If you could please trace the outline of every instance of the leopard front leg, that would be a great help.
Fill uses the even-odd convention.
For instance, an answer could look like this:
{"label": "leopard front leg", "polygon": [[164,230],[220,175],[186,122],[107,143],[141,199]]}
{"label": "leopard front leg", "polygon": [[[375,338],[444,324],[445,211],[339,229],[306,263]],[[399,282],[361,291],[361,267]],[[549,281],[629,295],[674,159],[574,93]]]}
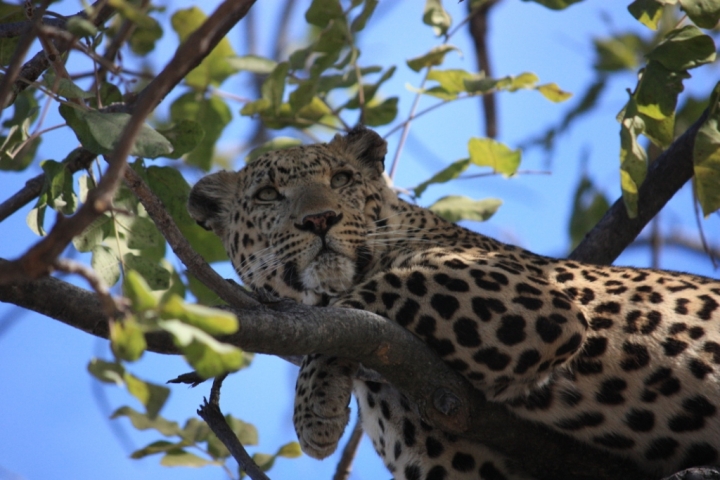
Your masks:
{"label": "leopard front leg", "polygon": [[336,357],[316,354],[306,356],[301,366],[296,386],[296,391],[293,420],[295,428],[302,450],[311,457],[322,459],[334,452],[349,420],[350,411],[349,406],[353,384],[353,377],[358,367],[357,362]]}

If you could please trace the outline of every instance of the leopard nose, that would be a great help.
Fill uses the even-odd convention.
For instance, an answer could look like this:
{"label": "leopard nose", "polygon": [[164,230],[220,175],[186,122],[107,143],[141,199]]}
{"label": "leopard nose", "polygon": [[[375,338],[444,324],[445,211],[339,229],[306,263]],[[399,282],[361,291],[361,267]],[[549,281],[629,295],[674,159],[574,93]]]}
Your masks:
{"label": "leopard nose", "polygon": [[329,210],[321,213],[308,215],[304,216],[301,223],[295,225],[298,229],[311,232],[321,236],[325,235],[330,228],[340,222],[343,216],[341,212],[338,216],[334,211]]}

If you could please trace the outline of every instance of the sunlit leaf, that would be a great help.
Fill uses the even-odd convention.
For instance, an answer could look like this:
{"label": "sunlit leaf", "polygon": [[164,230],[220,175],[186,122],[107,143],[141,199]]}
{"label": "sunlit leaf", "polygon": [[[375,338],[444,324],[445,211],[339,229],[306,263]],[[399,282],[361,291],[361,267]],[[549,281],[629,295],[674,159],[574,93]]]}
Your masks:
{"label": "sunlit leaf", "polygon": [[443,44],[432,48],[428,53],[427,53],[419,57],[414,58],[407,61],[407,65],[414,71],[418,72],[424,68],[428,67],[441,65],[444,60],[445,55],[449,52],[454,50],[459,52],[458,48],[448,44]]}
{"label": "sunlit leaf", "polygon": [[635,0],[627,7],[629,12],[640,22],[652,30],[657,30],[658,24],[662,16],[663,6],[662,4],[654,0]]}
{"label": "sunlit leaf", "polygon": [[261,470],[266,471],[273,467],[276,456],[262,453],[255,453],[252,457],[253,461],[259,466]]}
{"label": "sunlit leaf", "polygon": [[296,458],[301,456],[302,454],[299,443],[297,442],[290,442],[290,443],[283,445],[278,451],[276,455],[280,457],[291,458]]}
{"label": "sunlit leaf", "polygon": [[414,194],[419,198],[429,185],[446,182],[456,178],[467,169],[470,164],[470,159],[463,159],[455,162],[436,174],[432,177],[414,188]]}
{"label": "sunlit leaf", "polygon": [[128,317],[123,321],[118,321],[110,322],[110,334],[111,346],[114,354],[120,359],[132,362],[138,360],[144,352],[147,346],[143,331],[132,317]]}
{"label": "sunlit leaf", "polygon": [[621,163],[621,186],[625,205],[629,218],[635,218],[637,214],[638,189],[644,180],[647,170],[647,156],[644,149],[638,141],[638,136],[644,128],[644,124],[641,118],[633,113],[637,111],[633,104],[634,100],[631,99],[631,104],[626,110],[625,116],[621,123],[621,153],[620,157]]}
{"label": "sunlit leaf", "polygon": [[466,81],[475,78],[473,74],[461,69],[449,69],[445,70],[433,69],[428,73],[428,80],[437,81],[442,88],[447,92],[456,94],[462,92],[467,91]]}
{"label": "sunlit leaf", "polygon": [[204,378],[211,378],[226,372],[237,370],[243,366],[243,354],[238,348],[220,342],[199,329],[178,320],[161,320],[157,324],[172,335],[175,343],[182,351],[185,357],[199,375]]}
{"label": "sunlit leaf", "polygon": [[423,23],[432,27],[437,36],[445,35],[452,23],[452,16],[443,8],[441,0],[426,0],[423,13]]}
{"label": "sunlit leaf", "polygon": [[96,245],[92,250],[91,266],[96,273],[104,282],[108,286],[112,286],[116,284],[120,277],[120,272],[119,259],[113,250],[106,246],[102,245]]}
{"label": "sunlit leaf", "polygon": [[271,73],[277,65],[277,61],[256,55],[245,55],[226,59],[226,61],[234,68],[239,71],[247,71],[263,75]]}
{"label": "sunlit leaf", "polygon": [[449,222],[457,222],[461,220],[484,221],[490,218],[495,213],[502,203],[499,199],[490,198],[481,200],[474,200],[470,198],[462,196],[447,196],[440,199],[432,205],[427,208]]}
{"label": "sunlit leaf", "polygon": [[153,417],[136,411],[129,407],[125,406],[119,408],[112,414],[111,418],[128,417],[136,429],[141,430],[145,430],[152,429],[156,430],[166,437],[173,436],[177,436],[181,435],[181,430],[176,422],[169,421],[159,416]]}
{"label": "sunlit leaf", "polygon": [[521,150],[512,150],[505,145],[492,139],[486,138],[478,138],[474,137],[469,140],[468,149],[470,156],[470,161],[474,164],[480,166],[489,166],[495,171],[507,176],[513,175],[517,170],[521,161]]}
{"label": "sunlit leaf", "polygon": [[645,69],[639,82],[634,98],[637,104],[637,110],[644,115],[659,120],[674,114],[678,96],[683,90],[683,80],[690,76],[686,71],[677,72],[669,70],[658,62],[651,60]]}
{"label": "sunlit leaf", "polygon": [[152,290],[143,277],[137,272],[131,269],[126,269],[123,285],[123,293],[130,301],[134,311],[139,312],[153,309],[157,307],[158,301],[152,293]]}
{"label": "sunlit leaf", "polygon": [[196,327],[212,335],[228,335],[236,332],[238,328],[238,322],[235,315],[226,311],[201,305],[184,302],[179,296],[171,296],[161,307],[160,314],[163,319],[177,319],[183,322]]}
{"label": "sunlit leaf", "polygon": [[[206,58],[184,78],[186,84],[200,91],[206,89],[208,85],[218,86],[229,76],[237,71],[236,67],[226,60],[237,56],[228,39],[224,37]],[[178,35],[181,42],[185,42],[191,34],[203,24],[207,17],[199,8],[194,6],[187,9],[181,9],[174,13],[171,19],[172,26]]]}
{"label": "sunlit leaf", "polygon": [[720,133],[719,129],[720,117],[720,83],[718,83],[713,92],[711,99],[708,117],[699,130],[695,138],[693,157],[695,176],[694,180],[698,199],[703,210],[703,214],[706,216],[720,208],[720,151]]}
{"label": "sunlit leaf", "polygon": [[540,85],[535,88],[544,96],[544,97],[554,102],[562,102],[568,100],[573,94],[568,92],[561,90],[558,85],[554,83],[549,83],[547,84]]}

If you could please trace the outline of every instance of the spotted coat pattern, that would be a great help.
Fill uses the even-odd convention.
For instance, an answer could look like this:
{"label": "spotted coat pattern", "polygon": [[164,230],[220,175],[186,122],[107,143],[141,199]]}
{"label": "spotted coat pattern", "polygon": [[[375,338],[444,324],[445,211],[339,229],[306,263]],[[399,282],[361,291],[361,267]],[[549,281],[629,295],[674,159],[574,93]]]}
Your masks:
{"label": "spotted coat pattern", "polygon": [[[443,360],[493,400],[504,403],[519,416],[538,421],[589,444],[631,458],[647,471],[663,476],[688,466],[720,464],[720,285],[720,281],[676,272],[590,265],[540,256],[448,223],[431,212],[398,199],[382,178],[385,144],[373,131],[357,128],[332,142],[267,153],[237,173],[221,172],[203,178],[192,190],[188,210],[199,223],[220,236],[244,284],[311,305],[329,305],[367,310],[396,321],[426,342]],[[391,385],[351,380],[357,365],[345,359],[315,355],[305,358],[297,382],[294,422],[303,451],[320,459],[334,451],[348,421],[351,389],[357,398],[365,430],[396,480],[486,479],[527,478],[498,453],[436,429],[423,421],[414,405]]]}

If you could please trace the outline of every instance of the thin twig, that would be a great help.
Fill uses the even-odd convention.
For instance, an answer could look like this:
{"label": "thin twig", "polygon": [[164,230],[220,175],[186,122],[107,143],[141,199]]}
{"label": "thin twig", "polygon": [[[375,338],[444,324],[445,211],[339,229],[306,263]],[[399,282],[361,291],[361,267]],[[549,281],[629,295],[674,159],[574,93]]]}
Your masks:
{"label": "thin twig", "polygon": [[227,373],[215,378],[211,389],[210,400],[204,399],[204,403],[197,411],[198,415],[202,418],[217,437],[222,442],[238,463],[241,469],[253,480],[271,480],[267,476],[252,459],[240,442],[236,434],[232,431],[220,409],[219,403],[220,397],[220,391],[223,380],[227,377]]}
{"label": "thin twig", "polygon": [[350,437],[347,442],[343,450],[340,460],[337,465],[333,480],[347,480],[351,474],[353,462],[357,452],[363,433],[361,418],[358,414],[356,422]]}

